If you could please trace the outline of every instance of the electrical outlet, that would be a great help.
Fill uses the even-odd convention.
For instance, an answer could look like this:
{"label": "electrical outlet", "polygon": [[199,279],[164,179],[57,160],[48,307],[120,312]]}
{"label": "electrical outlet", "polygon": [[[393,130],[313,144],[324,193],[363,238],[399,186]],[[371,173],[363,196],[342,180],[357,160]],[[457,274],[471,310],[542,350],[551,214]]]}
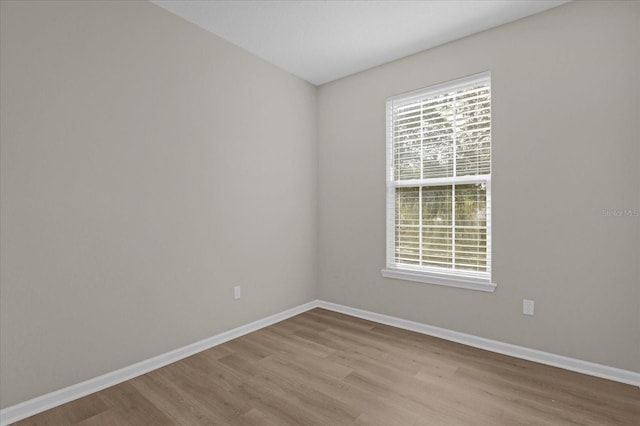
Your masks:
{"label": "electrical outlet", "polygon": [[534,302],[533,300],[523,299],[523,314],[533,316],[534,314]]}
{"label": "electrical outlet", "polygon": [[235,286],[234,289],[234,299],[240,299],[241,297],[241,287],[239,286]]}

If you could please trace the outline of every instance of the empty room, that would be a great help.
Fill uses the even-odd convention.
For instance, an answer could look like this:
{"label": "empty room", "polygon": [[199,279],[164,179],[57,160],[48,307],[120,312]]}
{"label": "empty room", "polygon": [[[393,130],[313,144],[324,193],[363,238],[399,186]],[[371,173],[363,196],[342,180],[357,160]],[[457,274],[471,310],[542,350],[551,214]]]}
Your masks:
{"label": "empty room", "polygon": [[0,425],[398,425],[640,425],[640,2],[563,0],[333,1],[0,0]]}

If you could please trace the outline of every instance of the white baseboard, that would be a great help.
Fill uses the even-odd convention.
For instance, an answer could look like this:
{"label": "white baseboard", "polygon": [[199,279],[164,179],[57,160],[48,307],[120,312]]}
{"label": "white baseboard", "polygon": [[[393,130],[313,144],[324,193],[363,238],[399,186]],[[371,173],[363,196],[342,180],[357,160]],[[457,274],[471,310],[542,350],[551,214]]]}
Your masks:
{"label": "white baseboard", "polygon": [[317,307],[392,326],[436,337],[482,349],[615,381],[633,385],[640,386],[640,373],[620,369],[514,345],[402,319],[320,300],[316,300],[296,307],[177,349],[100,376],[35,398],[0,410],[0,426],[5,426],[44,411],[139,376],[205,350],[307,311]]}
{"label": "white baseboard", "polygon": [[610,380],[624,383],[640,387],[640,373],[616,368],[528,348],[462,333],[446,329],[354,308],[324,301],[318,301],[318,307],[360,318],[440,338],[489,351],[535,362]]}
{"label": "white baseboard", "polygon": [[44,411],[134,378],[182,359],[249,333],[263,328],[317,307],[317,300],[307,303],[205,339],[123,368],[88,380],[0,410],[0,426],[5,426]]}

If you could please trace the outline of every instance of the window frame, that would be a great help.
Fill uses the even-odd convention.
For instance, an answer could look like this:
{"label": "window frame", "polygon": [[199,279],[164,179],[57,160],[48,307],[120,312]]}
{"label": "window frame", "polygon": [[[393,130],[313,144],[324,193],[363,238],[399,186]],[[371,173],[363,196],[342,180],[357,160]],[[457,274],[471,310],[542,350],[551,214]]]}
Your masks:
{"label": "window frame", "polygon": [[[430,86],[421,89],[387,98],[386,105],[386,268],[381,271],[383,277],[489,292],[494,292],[497,285],[492,282],[491,199],[491,185],[492,169],[488,174],[455,176],[449,177],[396,180],[394,172],[394,111],[398,103],[409,104],[412,100],[434,98],[439,95],[460,90],[481,82],[488,83],[491,94],[491,77],[490,70],[480,73]],[[396,262],[396,188],[417,187],[421,192],[425,187],[450,186],[455,194],[455,185],[485,183],[486,197],[486,253],[487,271],[472,271],[426,266],[414,266]],[[490,111],[489,135],[492,133],[492,119]],[[491,145],[490,154],[489,165],[492,161]],[[451,203],[455,206],[455,200]]]}

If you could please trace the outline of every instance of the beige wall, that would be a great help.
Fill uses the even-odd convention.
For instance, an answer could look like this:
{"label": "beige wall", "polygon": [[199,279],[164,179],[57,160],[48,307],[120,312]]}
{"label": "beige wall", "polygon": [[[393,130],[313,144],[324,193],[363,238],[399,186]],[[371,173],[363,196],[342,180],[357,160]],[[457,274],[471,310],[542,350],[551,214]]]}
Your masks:
{"label": "beige wall", "polygon": [[[316,198],[315,88],[148,2],[1,2],[1,20],[1,278],[0,405],[5,407],[140,361],[314,299],[316,295]],[[242,284],[243,298],[232,300],[232,286]]]}
{"label": "beige wall", "polygon": [[[640,210],[639,133],[639,2],[574,2],[540,14],[327,84],[319,88],[319,295],[321,299],[571,357],[640,372],[640,277],[638,257],[640,250],[640,217],[604,217],[602,210]],[[494,294],[382,278],[379,271],[385,266],[385,97],[486,70],[491,70],[493,93],[493,214],[494,279],[499,286]],[[527,318],[521,314],[523,297],[536,300],[536,316]]]}

